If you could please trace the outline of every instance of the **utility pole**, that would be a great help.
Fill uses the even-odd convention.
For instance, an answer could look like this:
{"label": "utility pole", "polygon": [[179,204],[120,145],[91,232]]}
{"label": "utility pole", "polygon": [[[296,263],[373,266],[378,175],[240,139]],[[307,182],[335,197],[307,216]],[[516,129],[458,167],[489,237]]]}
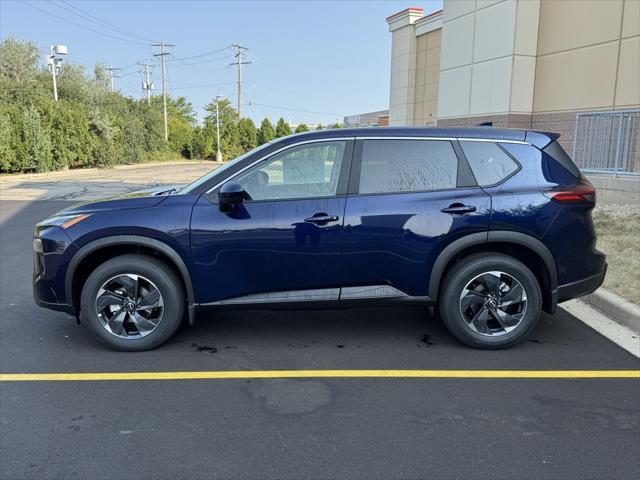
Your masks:
{"label": "utility pole", "polygon": [[238,44],[233,44],[232,47],[236,48],[236,61],[228,65],[237,65],[237,107],[238,119],[242,118],[241,117],[241,111],[242,89],[242,74],[241,69],[242,65],[253,63],[250,61],[242,61],[242,54],[249,49]]}
{"label": "utility pole", "polygon": [[145,79],[142,83],[142,89],[146,92],[146,96],[148,104],[150,105],[150,92],[154,89],[154,85],[150,80],[150,69],[151,65],[149,61],[145,60],[144,62],[139,62],[138,65],[144,66],[144,71]]}
{"label": "utility pole", "polygon": [[114,68],[114,67],[110,65],[108,68],[110,75],[110,89],[113,93],[114,89],[114,78],[120,78],[120,76],[114,76],[114,71],[123,70],[120,68]]}
{"label": "utility pole", "polygon": [[216,121],[217,139],[217,143],[216,162],[222,162],[222,156],[220,146],[220,133],[219,110],[219,99],[223,97],[221,95],[217,95],[216,98]]}
{"label": "utility pole", "polygon": [[163,104],[164,126],[164,131],[165,141],[168,141],[168,132],[167,109],[166,82],[166,75],[165,56],[169,54],[169,52],[165,52],[165,47],[171,47],[175,46],[171,44],[167,44],[163,43],[151,45],[153,46],[160,47],[160,53],[153,55],[161,58],[162,71],[161,79],[162,79]]}

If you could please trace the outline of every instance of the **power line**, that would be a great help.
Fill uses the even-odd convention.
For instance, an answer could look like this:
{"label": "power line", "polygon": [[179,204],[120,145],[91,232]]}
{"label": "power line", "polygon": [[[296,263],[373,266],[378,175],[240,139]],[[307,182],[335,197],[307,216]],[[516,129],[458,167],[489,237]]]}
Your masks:
{"label": "power line", "polygon": [[245,105],[252,106],[258,106],[267,108],[271,108],[281,110],[297,112],[313,114],[323,115],[335,117],[340,117],[342,114],[324,112],[304,110],[302,109],[291,108],[278,106],[259,103],[254,102],[250,102]]}
{"label": "power line", "polygon": [[129,43],[141,44],[142,45],[147,45],[146,43],[138,41],[131,39],[127,39],[96,30],[74,22],[63,17],[59,16],[41,8],[31,4],[23,0],[17,0],[21,3],[33,9],[40,11],[40,12],[67,23],[88,31],[104,36],[118,40]]}
{"label": "power line", "polygon": [[129,31],[110,23],[78,8],[65,0],[58,0],[57,6],[75,15],[101,27],[115,32],[120,35],[125,35],[129,37],[147,42],[153,42],[155,41]]}
{"label": "power line", "polygon": [[184,57],[174,58],[173,57],[172,61],[178,61],[189,60],[203,57],[215,54],[233,48],[230,46],[228,46],[223,48],[211,51],[196,55]]}
{"label": "power line", "polygon": [[173,86],[172,89],[175,90],[189,89],[208,88],[221,86],[228,85],[236,83],[237,82],[225,82],[223,83],[214,84],[194,85],[188,85],[180,87],[181,86]]}
{"label": "power line", "polygon": [[169,59],[168,62],[170,62],[174,65],[183,66],[191,66],[207,64],[226,60],[233,58],[228,55],[226,56],[217,58],[198,62],[177,62],[175,58]]}

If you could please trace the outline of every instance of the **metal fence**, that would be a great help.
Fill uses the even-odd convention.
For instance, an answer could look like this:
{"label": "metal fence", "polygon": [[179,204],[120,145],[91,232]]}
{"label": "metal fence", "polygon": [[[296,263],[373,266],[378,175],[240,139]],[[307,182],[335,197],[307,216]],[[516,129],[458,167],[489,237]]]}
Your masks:
{"label": "metal fence", "polygon": [[597,172],[617,174],[640,174],[640,109],[601,112],[584,112],[576,114],[576,119],[572,155],[573,160],[581,170],[588,172]]}

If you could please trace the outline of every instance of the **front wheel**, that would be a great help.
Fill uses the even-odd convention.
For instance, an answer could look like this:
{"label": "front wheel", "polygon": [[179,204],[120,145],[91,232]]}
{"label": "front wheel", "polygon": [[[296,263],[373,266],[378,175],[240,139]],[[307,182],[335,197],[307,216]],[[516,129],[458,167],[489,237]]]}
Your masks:
{"label": "front wheel", "polygon": [[116,350],[131,351],[149,350],[162,344],[174,334],[183,319],[185,300],[182,285],[174,272],[164,263],[150,256],[129,254],[113,258],[102,264],[91,273],[85,283],[81,296],[81,314],[83,322],[94,336],[104,344]]}
{"label": "front wheel", "polygon": [[480,254],[463,259],[451,269],[444,279],[444,285],[439,303],[439,308],[443,321],[452,334],[464,343],[473,347],[485,349],[495,349],[509,347],[527,338],[535,327],[541,315],[541,291],[537,279],[525,265],[512,257],[500,254]]}

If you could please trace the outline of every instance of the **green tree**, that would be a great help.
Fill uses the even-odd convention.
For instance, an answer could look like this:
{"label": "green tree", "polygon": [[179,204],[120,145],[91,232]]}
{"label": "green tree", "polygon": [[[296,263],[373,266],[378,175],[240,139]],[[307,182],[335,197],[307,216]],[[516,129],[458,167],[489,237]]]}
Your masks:
{"label": "green tree", "polygon": [[24,161],[26,154],[24,150],[24,145],[20,139],[21,117],[22,115],[19,109],[15,107],[0,107],[0,171],[9,172],[18,172],[22,170]]}
{"label": "green tree", "polygon": [[295,133],[300,133],[307,132],[309,131],[309,127],[306,124],[302,123],[296,127]]}
{"label": "green tree", "polygon": [[101,63],[99,63],[94,66],[94,72],[93,83],[104,90],[110,89],[110,81],[109,74],[105,65]]}
{"label": "green tree", "polygon": [[216,134],[214,126],[206,119],[204,125],[196,127],[193,132],[192,147],[192,157],[204,159],[208,158],[214,158],[215,154],[215,147],[214,143]]}
{"label": "green tree", "polygon": [[268,118],[264,118],[258,131],[258,144],[261,145],[269,142],[276,138],[276,134],[272,124]]}
{"label": "green tree", "polygon": [[341,124],[337,123],[334,124],[327,128],[335,129],[339,129],[342,128]]}
{"label": "green tree", "polygon": [[35,79],[38,62],[40,56],[37,44],[33,42],[23,42],[16,40],[12,35],[0,42],[0,76],[7,77],[9,80],[23,82]]}
{"label": "green tree", "polygon": [[252,120],[248,118],[242,118],[238,123],[238,129],[240,146],[241,146],[244,153],[253,149],[257,146],[258,142],[257,137],[257,130]]}
{"label": "green tree", "polygon": [[[238,117],[237,112],[228,99],[220,99],[218,102],[219,113],[220,117],[220,126],[221,130],[225,124],[238,122]],[[216,122],[216,101],[215,99],[204,107],[208,113],[205,118],[211,122],[215,128]]]}
{"label": "green tree", "polygon": [[284,118],[281,117],[278,121],[276,125],[275,134],[277,138],[282,137],[289,135],[291,135],[291,129],[288,123],[285,122]]}
{"label": "green tree", "polygon": [[61,100],[54,110],[51,121],[51,134],[53,159],[52,164],[53,169],[82,166],[90,163],[91,153],[91,142],[87,112],[84,106],[63,100]]}
{"label": "green tree", "polygon": [[316,131],[319,131],[324,129],[324,127],[320,124],[318,124],[316,128]]}
{"label": "green tree", "polygon": [[238,124],[234,122],[227,122],[221,127],[220,140],[220,149],[224,160],[230,160],[242,154],[243,150],[240,144],[240,138]]}
{"label": "green tree", "polygon": [[30,171],[44,172],[50,170],[52,166],[52,144],[49,132],[43,122],[41,116],[36,107],[29,107],[23,111],[22,120],[22,139],[26,146],[27,164],[23,166],[24,169]]}

